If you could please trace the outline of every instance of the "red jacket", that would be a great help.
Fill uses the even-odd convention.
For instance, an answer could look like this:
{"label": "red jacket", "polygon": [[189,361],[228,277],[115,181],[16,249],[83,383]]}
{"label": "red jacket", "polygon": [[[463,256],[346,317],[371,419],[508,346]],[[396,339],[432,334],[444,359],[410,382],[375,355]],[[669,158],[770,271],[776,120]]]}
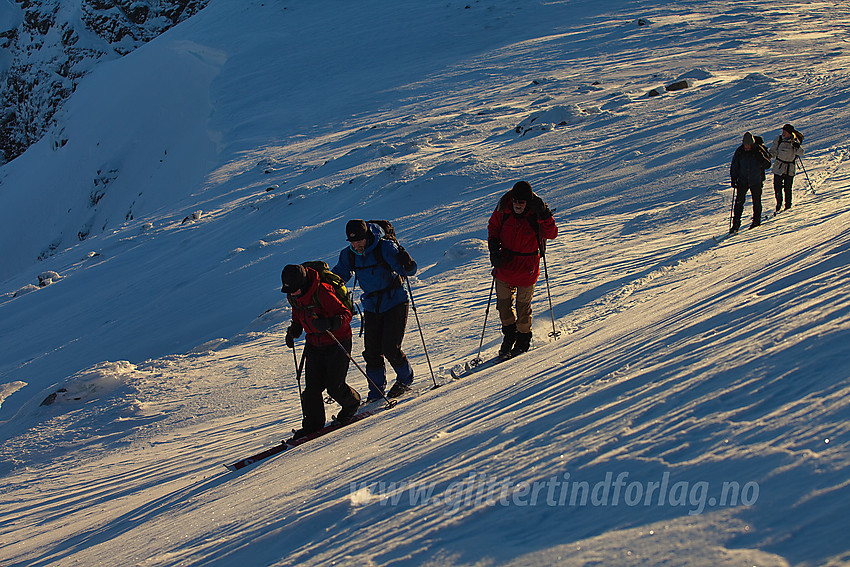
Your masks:
{"label": "red jacket", "polygon": [[350,323],[353,315],[337,297],[331,285],[320,281],[318,272],[308,267],[306,271],[309,285],[305,293],[297,297],[290,294],[289,297],[292,303],[292,312],[293,320],[302,326],[305,332],[307,342],[316,346],[335,344],[335,341],[324,332],[319,333],[313,325],[313,320],[321,318],[338,318],[342,325],[331,331],[336,338],[341,341],[351,338],[352,334]]}
{"label": "red jacket", "polygon": [[509,260],[493,270],[494,277],[512,286],[525,287],[535,284],[539,276],[540,256],[538,242],[538,234],[541,239],[554,239],[558,232],[553,217],[540,221],[536,215],[527,208],[522,215],[516,215],[513,211],[513,201],[509,195],[504,198],[491,216],[488,225],[488,237],[499,239],[503,256]]}

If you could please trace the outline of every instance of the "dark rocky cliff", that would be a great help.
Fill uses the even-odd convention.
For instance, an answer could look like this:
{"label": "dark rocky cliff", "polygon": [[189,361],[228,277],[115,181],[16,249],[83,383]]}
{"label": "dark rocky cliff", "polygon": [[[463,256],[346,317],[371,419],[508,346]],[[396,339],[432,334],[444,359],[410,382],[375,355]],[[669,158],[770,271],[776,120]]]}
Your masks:
{"label": "dark rocky cliff", "polygon": [[209,0],[0,0],[0,152],[0,164],[12,160],[44,135],[62,104],[74,91],[79,80],[99,62],[123,56],[201,10]]}

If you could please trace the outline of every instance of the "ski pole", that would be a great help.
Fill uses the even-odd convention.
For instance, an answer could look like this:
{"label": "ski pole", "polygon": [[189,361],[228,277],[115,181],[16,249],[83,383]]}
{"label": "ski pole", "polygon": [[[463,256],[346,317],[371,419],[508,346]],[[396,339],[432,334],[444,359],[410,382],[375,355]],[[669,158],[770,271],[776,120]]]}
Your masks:
{"label": "ski pole", "polygon": [[302,372],[304,364],[306,351],[306,345],[304,351],[302,352],[301,363],[298,362],[296,352],[293,347],[293,355],[295,364],[296,372],[296,377],[298,385],[299,391],[299,396],[302,394],[301,381]]}
{"label": "ski pole", "polygon": [[407,285],[408,292],[410,297],[411,306],[414,313],[422,342],[426,358],[434,385],[433,390],[439,387],[435,378],[430,359],[427,349],[424,335],[415,304],[409,279],[406,276],[404,279]]}
{"label": "ski pole", "polygon": [[387,403],[387,408],[391,408],[397,404],[397,400],[390,401],[383,392],[371,379],[368,375],[345,348],[335,335],[328,330],[326,333],[333,339],[343,352],[345,352],[351,362],[357,367],[367,380],[377,391],[381,392],[382,396]]}
{"label": "ski pole", "polygon": [[809,185],[810,191],[812,194],[816,194],[813,186],[810,180],[806,170],[803,164],[802,158],[799,156],[797,156],[797,160],[799,161],[800,166],[803,171]]}
{"label": "ski pole", "polygon": [[[364,332],[364,327],[363,312],[360,307],[359,303],[355,303],[356,309],[359,315],[360,323],[359,336],[362,337]],[[354,280],[351,289],[353,295],[353,291],[357,285],[357,281],[358,277],[355,271]],[[352,316],[354,315],[352,312]]]}
{"label": "ski pole", "polygon": [[296,376],[299,392],[299,400],[302,412],[302,418],[306,417],[305,416],[303,405],[303,394],[301,384],[301,377],[304,364],[305,360],[306,348],[306,344],[304,350],[302,353],[301,361],[299,364],[297,357],[296,351],[293,344],[293,354],[296,372]]}
{"label": "ski pole", "polygon": [[539,241],[541,253],[541,257],[543,261],[545,279],[551,319],[553,328],[553,332],[548,335],[556,339],[562,334],[556,330],[554,317],[553,304],[552,304],[547,265],[545,251],[545,246],[543,241]]}
{"label": "ski pole", "polygon": [[731,231],[733,225],[734,213],[734,209],[737,189],[733,184],[732,189],[732,200],[730,208],[730,213],[729,230]]}
{"label": "ski pole", "polygon": [[495,276],[493,276],[487,304],[485,311],[484,325],[482,329],[482,333],[477,356],[469,363],[473,366],[476,366],[482,363],[481,352],[483,345],[484,336],[486,329],[486,325],[495,286]]}

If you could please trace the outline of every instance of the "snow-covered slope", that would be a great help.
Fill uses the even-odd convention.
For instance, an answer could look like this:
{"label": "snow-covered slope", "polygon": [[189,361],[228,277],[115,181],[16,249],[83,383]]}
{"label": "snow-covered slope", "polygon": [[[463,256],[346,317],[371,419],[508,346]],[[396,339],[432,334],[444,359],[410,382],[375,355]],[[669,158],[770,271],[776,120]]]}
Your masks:
{"label": "snow-covered slope", "polygon": [[[848,502],[848,251],[847,40],[850,11],[845,5],[774,6],[751,2],[483,2],[237,3],[212,0],[204,11],[128,56],[101,66],[81,83],[56,131],[0,171],[0,286],[1,489],[0,562],[11,565],[469,564],[548,565],[700,564],[731,565],[841,564],[850,561],[843,510]],[[411,283],[438,384],[435,390],[413,320],[405,343],[421,389],[393,409],[234,475],[220,464],[280,440],[299,420],[293,354],[282,343],[289,315],[277,288],[282,265],[315,257],[334,262],[348,218],[390,218],[422,269]],[[484,239],[486,221],[500,194],[524,178],[555,208],[560,231],[547,257],[556,341],[544,285],[537,286],[534,348],[524,357],[454,382],[447,370],[476,355],[490,282]],[[758,228],[721,241],[729,216],[728,163],[745,130],[773,139],[786,121],[805,133],[807,178],[797,178],[795,207]],[[484,343],[485,357],[499,344],[498,325],[491,311]],[[138,97],[138,111],[128,115],[115,100]],[[365,380],[352,366],[348,381],[365,393]],[[662,88],[682,79],[690,88],[668,92]]]}

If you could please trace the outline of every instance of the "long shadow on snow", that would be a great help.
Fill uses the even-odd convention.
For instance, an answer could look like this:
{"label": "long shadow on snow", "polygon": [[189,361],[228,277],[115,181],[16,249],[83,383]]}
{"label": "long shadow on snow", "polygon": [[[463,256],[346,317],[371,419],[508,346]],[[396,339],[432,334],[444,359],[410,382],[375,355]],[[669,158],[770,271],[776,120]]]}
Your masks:
{"label": "long shadow on snow", "polygon": [[[8,567],[47,567],[87,549],[109,541],[142,526],[156,518],[173,512],[175,504],[191,501],[195,497],[226,482],[228,478],[228,473],[223,473],[218,476],[202,481],[196,482],[155,499],[129,511],[106,524],[90,531],[65,539],[44,550],[39,559],[22,562],[10,563]],[[110,494],[109,499],[121,498],[114,494]],[[160,479],[164,484],[169,480]]]}
{"label": "long shadow on snow", "polygon": [[[514,423],[498,434],[487,431],[444,444],[411,459],[398,458],[389,470],[377,471],[373,481],[389,483],[403,479],[421,479],[423,470],[442,470],[433,483],[433,494],[445,495],[457,481],[470,470],[468,464],[485,452],[510,454],[517,446],[533,460],[525,462],[529,477],[511,481],[541,482],[570,471],[573,482],[587,481],[592,488],[605,481],[607,473],[626,474],[647,486],[670,472],[672,482],[690,483],[675,496],[676,504],[658,505],[644,501],[631,507],[583,505],[580,488],[574,502],[570,491],[565,505],[532,505],[522,498],[507,505],[481,505],[468,511],[460,507],[449,521],[433,521],[433,516],[448,513],[445,503],[421,520],[423,537],[385,548],[381,560],[415,557],[435,542],[458,559],[475,561],[481,558],[466,549],[498,548],[500,560],[622,528],[688,515],[702,506],[698,482],[758,482],[761,498],[748,513],[753,524],[779,536],[788,528],[781,518],[795,510],[820,510],[836,529],[800,549],[801,542],[766,541],[778,551],[806,557],[828,557],[839,551],[840,508],[829,498],[844,491],[834,473],[813,473],[782,451],[742,460],[739,467],[730,466],[738,457],[705,463],[701,457],[719,451],[726,428],[707,429],[687,424],[716,414],[725,421],[734,415],[743,425],[782,409],[791,401],[820,393],[836,377],[835,368],[822,368],[813,381],[812,368],[804,364],[788,371],[758,360],[708,377],[691,377],[686,387],[675,390],[671,386],[684,377],[676,369],[694,366],[704,346],[693,344],[693,338],[703,336],[704,345],[717,340],[706,335],[711,329],[728,335],[730,342],[758,316],[776,317],[792,302],[817,291],[812,286],[802,295],[794,286],[845,264],[843,251],[836,250],[821,264],[771,283],[765,291],[773,294],[768,316],[764,305],[752,305],[699,322],[628,352],[618,349],[588,357],[560,375],[533,375],[507,396],[448,418],[456,429],[472,425],[484,417],[513,410],[520,412]],[[350,534],[379,525],[392,532],[394,517],[420,505],[410,501],[394,506],[370,504],[354,513],[340,503],[349,495],[351,486],[340,486],[298,518],[264,525],[238,539],[252,544],[222,544],[204,564],[256,556],[256,546],[270,534],[286,533],[286,542],[299,542],[287,550],[276,548],[268,557],[315,552],[315,547],[351,546]],[[63,555],[115,537],[156,516],[164,507],[223,483],[222,477],[176,491],[125,515],[110,527],[62,542]],[[806,359],[811,349],[836,348],[847,341],[847,332],[807,339],[783,353],[780,362]],[[677,363],[663,374],[647,371],[622,382],[608,377],[625,367],[645,367],[672,359]],[[601,435],[568,462],[569,471],[553,455],[582,443],[582,436],[602,427]],[[560,520],[574,527],[559,542],[551,541],[551,531],[529,529]],[[654,428],[660,438],[643,442],[622,433],[624,425],[639,432]],[[758,442],[758,429],[743,430],[739,443]],[[741,545],[766,542],[762,532],[738,540]],[[505,548],[505,534],[513,533],[524,543]],[[322,542],[314,542],[317,521],[323,528],[330,525]],[[639,450],[628,459],[616,450],[624,445]],[[812,520],[803,528],[823,534],[822,524]],[[663,399],[663,408],[640,402],[641,398]],[[669,428],[655,422],[667,416],[675,421]],[[662,344],[682,344],[677,351],[663,350]],[[523,420],[522,408],[528,408],[529,419]],[[481,546],[469,546],[469,541],[481,540]],[[47,565],[55,556],[34,565]],[[847,421],[846,407],[838,409]],[[550,408],[541,413],[534,406]]]}
{"label": "long shadow on snow", "polygon": [[[633,380],[603,382],[601,388],[583,395],[581,390],[620,363],[639,365],[653,350],[662,361],[665,356],[649,346],[606,366],[602,355],[560,375],[530,377],[504,397],[446,417],[453,430],[473,427],[488,416],[517,412],[513,425],[494,431],[492,427],[409,458],[401,454],[388,469],[376,471],[369,481],[389,484],[406,480],[432,487],[440,503],[415,502],[403,495],[396,504],[371,503],[355,509],[344,504],[351,486],[341,486],[299,511],[298,517],[258,528],[240,540],[252,543],[219,547],[202,564],[225,564],[236,559],[255,557],[262,542],[265,557],[309,561],[343,548],[350,555],[371,554],[376,561],[416,561],[440,549],[452,559],[470,563],[481,560],[480,549],[498,549],[499,563],[538,550],[620,529],[746,504],[753,504],[751,522],[758,530],[760,544],[773,527],[782,534],[791,503],[806,501],[816,482],[827,492],[842,491],[837,472],[812,479],[817,470],[781,449],[754,454],[742,450],[724,453],[729,429],[719,425],[714,432],[688,425],[715,415],[722,421],[736,407],[748,414],[754,398],[746,389],[751,373],[747,366],[707,381],[692,375],[688,387],[665,399],[662,391],[681,378],[675,367],[662,376],[649,372]],[[456,488],[473,470],[507,482],[511,488],[507,503],[484,504],[478,495]],[[587,488],[565,485],[551,498],[546,487],[533,505],[529,494],[513,492],[518,483],[547,483],[552,477],[562,481],[568,471],[571,483],[587,483]],[[609,473],[612,480],[624,472],[647,492],[638,498],[623,485],[616,505],[611,485],[606,506],[601,495]],[[630,429],[650,428],[658,437],[639,456],[617,450],[641,444],[622,432],[626,426]],[[757,414],[767,415],[803,395],[796,380],[786,395],[767,397]],[[485,457],[499,454],[506,460],[521,459],[527,475],[516,477],[516,467]],[[642,398],[656,399],[664,408],[660,414],[638,405]],[[595,446],[580,447],[592,430],[602,429]],[[562,537],[552,538],[551,521],[566,526]],[[736,387],[738,396],[715,399],[710,392],[727,392]],[[794,357],[815,347],[811,343],[800,345],[787,356]],[[352,543],[352,533],[369,534],[372,529],[375,538],[353,538],[363,544]],[[577,446],[581,453],[566,460],[558,458]],[[662,500],[660,485],[668,473],[668,490]],[[673,435],[669,449],[655,442]],[[671,424],[652,423],[669,414]],[[415,509],[425,505],[434,507],[427,514]],[[733,489],[723,494],[724,483],[733,483]],[[649,483],[659,483],[650,496]],[[832,505],[830,513],[837,514],[840,507]]]}
{"label": "long shadow on snow", "polygon": [[[642,282],[649,281],[653,276],[674,268],[678,264],[705,252],[719,245],[714,239],[710,238],[646,266],[642,269],[615,280],[611,280],[564,301],[553,303],[555,318],[558,320],[589,306],[602,302],[607,298],[615,299],[617,295],[625,293],[629,295],[641,287]],[[606,309],[600,314],[588,319],[580,318],[579,324],[573,331],[579,330],[610,315],[615,306]]]}

